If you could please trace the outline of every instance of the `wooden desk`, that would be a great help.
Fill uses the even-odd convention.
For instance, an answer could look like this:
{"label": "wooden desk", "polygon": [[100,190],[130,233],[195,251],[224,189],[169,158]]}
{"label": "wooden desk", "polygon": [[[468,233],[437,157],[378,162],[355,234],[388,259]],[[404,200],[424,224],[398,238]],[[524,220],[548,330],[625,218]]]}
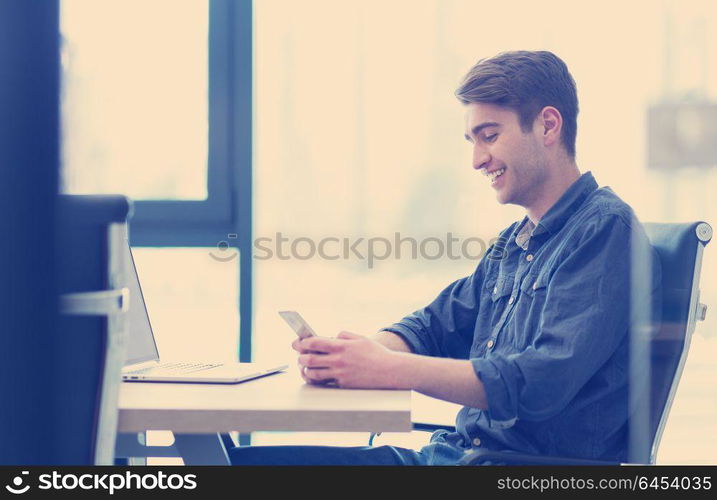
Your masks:
{"label": "wooden desk", "polygon": [[[220,441],[216,433],[234,431],[245,433],[256,431],[294,431],[407,432],[411,430],[411,391],[359,390],[330,388],[306,385],[295,370],[291,369],[286,372],[235,385],[197,384],[123,383],[120,391],[118,429],[120,433],[139,433],[148,430],[169,430],[174,432],[176,451],[185,458],[185,463],[222,463],[222,453],[212,449]],[[118,455],[133,456],[137,440],[125,435],[118,439]],[[153,454],[160,451],[147,447],[147,456],[172,456],[165,453]]]}

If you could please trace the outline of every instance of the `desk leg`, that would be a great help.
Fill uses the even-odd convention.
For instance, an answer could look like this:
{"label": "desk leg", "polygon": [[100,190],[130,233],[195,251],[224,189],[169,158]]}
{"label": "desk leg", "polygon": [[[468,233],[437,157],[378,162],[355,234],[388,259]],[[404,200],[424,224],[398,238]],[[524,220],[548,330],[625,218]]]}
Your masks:
{"label": "desk leg", "polygon": [[[147,456],[138,456],[140,455],[132,457],[128,457],[128,465],[133,466],[147,466]],[[147,432],[142,432],[137,434],[137,440],[142,447],[147,448]]]}
{"label": "desk leg", "polygon": [[230,465],[227,451],[219,434],[175,434],[175,441],[174,445],[184,461],[185,465]]}
{"label": "desk leg", "polygon": [[146,446],[146,433],[118,433],[116,441],[115,452],[115,457],[120,458],[129,458],[129,465],[146,465],[146,457],[179,457],[178,451],[174,445],[166,446]]}

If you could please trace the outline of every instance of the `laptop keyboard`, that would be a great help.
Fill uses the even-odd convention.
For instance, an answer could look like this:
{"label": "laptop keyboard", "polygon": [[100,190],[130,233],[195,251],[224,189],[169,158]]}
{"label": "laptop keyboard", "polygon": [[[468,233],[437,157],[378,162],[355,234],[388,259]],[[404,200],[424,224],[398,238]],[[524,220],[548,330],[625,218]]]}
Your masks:
{"label": "laptop keyboard", "polygon": [[141,369],[125,372],[125,374],[143,374],[152,371],[160,370],[165,372],[176,373],[192,373],[214,368],[223,365],[220,363],[200,363],[178,362],[173,362],[169,363],[162,363]]}

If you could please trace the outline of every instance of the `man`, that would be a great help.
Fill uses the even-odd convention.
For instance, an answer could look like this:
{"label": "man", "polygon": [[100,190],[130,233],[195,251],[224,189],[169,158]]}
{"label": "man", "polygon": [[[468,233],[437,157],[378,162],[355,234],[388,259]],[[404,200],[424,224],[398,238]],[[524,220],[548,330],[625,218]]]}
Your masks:
{"label": "man", "polygon": [[[456,432],[439,431],[420,452],[398,448],[272,447],[237,449],[233,454],[234,463],[289,464],[453,464],[476,447],[548,455],[613,460],[627,460],[631,238],[646,239],[630,208],[608,188],[599,188],[590,171],[581,175],[575,161],[578,104],[575,84],[564,62],[550,52],[507,52],[475,64],[455,94],[466,107],[466,138],[472,147],[472,167],[486,175],[501,204],[512,203],[526,208],[526,216],[501,232],[497,244],[491,247],[472,275],[453,282],[431,304],[369,338],[344,331],[335,338],[312,338],[294,342],[305,381],[314,384],[331,382],[346,388],[412,389],[427,395],[464,405],[456,419]],[[653,298],[660,282],[659,268],[653,267]]]}

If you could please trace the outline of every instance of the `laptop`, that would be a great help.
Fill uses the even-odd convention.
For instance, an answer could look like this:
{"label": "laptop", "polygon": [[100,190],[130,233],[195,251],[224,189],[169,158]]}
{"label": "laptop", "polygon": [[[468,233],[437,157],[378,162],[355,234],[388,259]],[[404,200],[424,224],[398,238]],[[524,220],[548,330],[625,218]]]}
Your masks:
{"label": "laptop", "polygon": [[127,313],[128,338],[127,353],[121,378],[127,382],[157,382],[235,384],[280,372],[286,369],[289,365],[263,365],[256,363],[222,363],[202,361],[181,361],[161,362],[146,306],[142,292],[137,271],[130,247],[126,245],[127,251],[128,275],[130,299],[130,307]]}

